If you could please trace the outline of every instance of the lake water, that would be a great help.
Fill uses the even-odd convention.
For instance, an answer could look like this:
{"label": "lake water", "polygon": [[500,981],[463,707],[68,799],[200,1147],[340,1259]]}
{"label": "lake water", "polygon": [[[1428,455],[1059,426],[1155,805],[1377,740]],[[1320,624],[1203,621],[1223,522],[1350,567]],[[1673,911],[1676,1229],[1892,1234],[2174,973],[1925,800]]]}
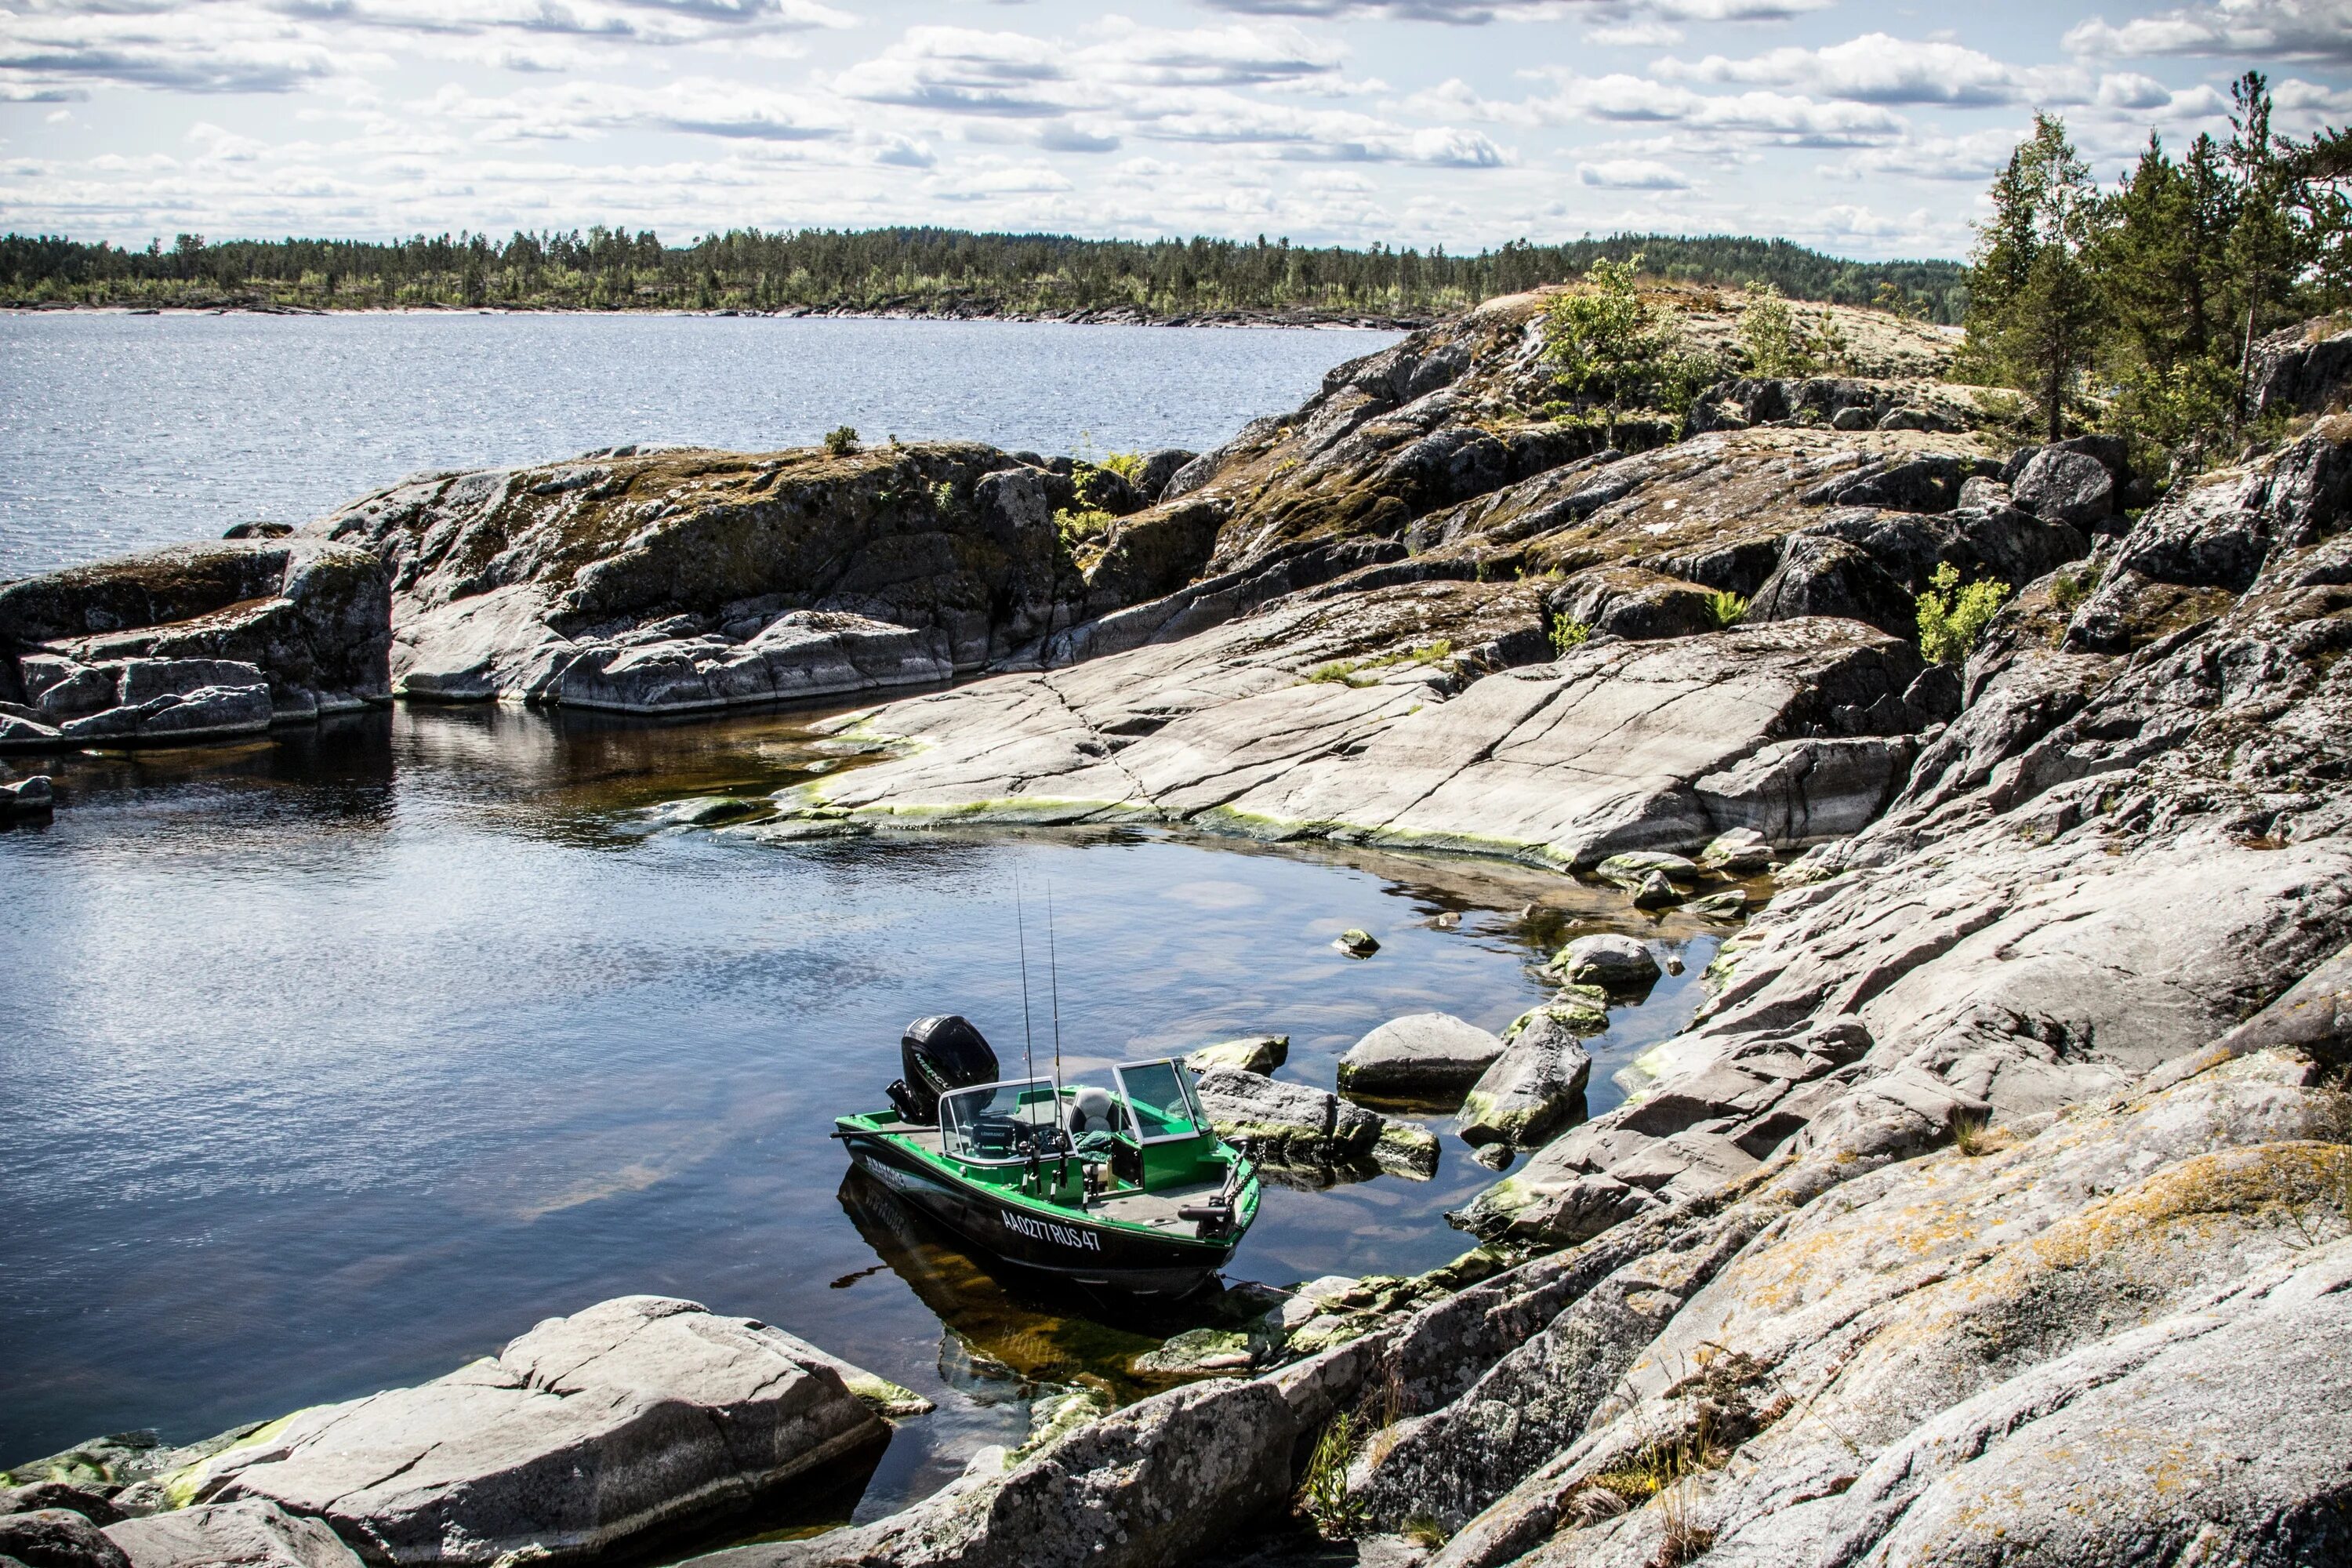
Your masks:
{"label": "lake water", "polygon": [[0,312],[0,580],[198,537],[253,517],[299,523],[414,471],[540,462],[626,441],[675,441],[752,450],[810,444],[845,423],[867,437],[960,437],[1048,453],[1214,447],[1252,417],[1297,406],[1334,364],[1395,342],[1399,333],[1353,330],[1204,330],[981,321],[429,312],[290,317],[239,313]]}
{"label": "lake water", "polygon": [[[1020,1438],[1033,1386],[1093,1377],[1132,1397],[1128,1358],[1214,1310],[1213,1300],[1140,1317],[1002,1281],[854,1179],[827,1132],[835,1114],[880,1106],[908,1019],[961,1010],[1016,1060],[1022,1024],[1010,888],[1054,889],[1064,1036],[1077,1060],[1165,1054],[1240,1033],[1290,1034],[1289,1079],[1328,1088],[1339,1053],[1390,1016],[1438,1008],[1496,1028],[1549,993],[1534,966],[1567,935],[1635,920],[1621,897],[1507,865],[1135,833],[930,833],[793,847],[657,826],[653,807],[690,795],[775,788],[812,761],[806,713],[654,724],[487,710],[397,710],[225,747],[0,761],[0,777],[51,771],[65,802],[53,823],[0,831],[0,1467],[102,1433],[153,1426],[171,1442],[447,1372],[550,1316],[625,1292],[673,1293],[780,1324],[937,1400],[828,1516],[874,1516],[936,1489],[981,1445]],[[247,514],[303,518],[415,468],[529,460],[630,438],[766,446],[805,440],[835,424],[1046,448],[1213,445],[1253,415],[1295,405],[1331,365],[1388,335],[856,321],[415,316],[314,318],[0,316],[0,575],[206,533]],[[1269,1283],[1434,1267],[1465,1245],[1442,1216],[1493,1178],[1450,1139],[1436,1177],[1274,1184],[1228,1278]],[[1618,1099],[1608,1074],[1688,1018],[1713,937],[1641,926],[1676,943],[1686,968],[1596,1040],[1595,1112]],[[1360,963],[1329,945],[1349,925],[1384,943]]]}
{"label": "lake water", "polygon": [[[1339,1051],[1389,1016],[1441,1008],[1496,1029],[1549,993],[1532,967],[1567,933],[1623,918],[1623,899],[1503,865],[1121,833],[926,834],[793,847],[654,825],[648,807],[691,794],[772,787],[811,759],[800,715],[746,717],[679,726],[555,721],[518,712],[422,710],[364,716],[245,745],[58,760],[67,806],[49,826],[0,832],[0,966],[13,996],[0,1053],[0,1209],[9,1238],[0,1281],[0,1463],[35,1457],[100,1432],[154,1425],[172,1441],[444,1373],[548,1317],[625,1292],[673,1293],[782,1325],[940,1402],[897,1437],[866,1496],[869,1514],[933,1489],[977,1447],[1024,1430],[1019,1387],[972,1372],[992,1358],[1034,1380],[1105,1374],[1189,1319],[1139,1321],[1027,1297],[862,1196],[828,1131],[835,1114],[880,1105],[905,1023],[927,1012],[964,1011],[1015,1061],[1022,1039],[1011,884],[1054,892],[1064,1036],[1073,1061],[1160,1055],[1244,1033],[1290,1034],[1288,1079],[1329,1087]],[[1436,1178],[1272,1187],[1228,1278],[1274,1282],[1435,1267],[1467,1245],[1440,1216],[1493,1177],[1450,1139]],[[1606,1074],[1687,1018],[1711,939],[1697,938],[1675,978],[1596,1042],[1595,1110],[1618,1098]],[[1329,945],[1349,925],[1384,944],[1362,962]]]}

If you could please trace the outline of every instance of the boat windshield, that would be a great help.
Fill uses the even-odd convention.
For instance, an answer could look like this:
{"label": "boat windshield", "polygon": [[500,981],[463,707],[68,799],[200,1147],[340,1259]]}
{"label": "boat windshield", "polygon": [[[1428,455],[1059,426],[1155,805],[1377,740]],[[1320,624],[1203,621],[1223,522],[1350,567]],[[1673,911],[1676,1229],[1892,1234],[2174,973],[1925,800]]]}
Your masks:
{"label": "boat windshield", "polygon": [[1125,1064],[1115,1069],[1124,1095],[1132,1110],[1139,1142],[1150,1143],[1197,1137],[1207,1124],[1195,1096],[1190,1072],[1173,1058],[1145,1063]]}
{"label": "boat windshield", "polygon": [[1050,1154],[1058,1145],[1056,1096],[1050,1079],[1040,1079],[982,1085],[941,1097],[940,1119],[943,1152],[950,1156],[972,1162],[1010,1162],[1025,1158],[1026,1146]]}

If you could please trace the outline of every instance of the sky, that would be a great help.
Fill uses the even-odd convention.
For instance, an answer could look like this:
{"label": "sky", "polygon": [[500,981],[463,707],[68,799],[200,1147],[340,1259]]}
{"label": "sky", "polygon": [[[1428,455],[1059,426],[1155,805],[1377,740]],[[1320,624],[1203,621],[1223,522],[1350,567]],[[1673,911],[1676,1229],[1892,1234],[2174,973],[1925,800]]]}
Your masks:
{"label": "sky", "polygon": [[2056,0],[1190,0],[1106,6],[1026,0],[0,0],[0,229],[138,245],[170,236],[389,237],[416,233],[624,226],[680,244],[708,231],[919,225],[1132,238],[1195,234],[1460,250],[1622,231],[1772,235],[1859,258],[1966,255],[1989,178],[2040,109],[2061,115],[2102,181],[2118,176],[2155,129],[2176,149],[2203,129],[2225,135],[2229,82],[2251,66],[2273,77],[2284,130],[2352,122],[2352,0],[2200,0],[2180,6]]}

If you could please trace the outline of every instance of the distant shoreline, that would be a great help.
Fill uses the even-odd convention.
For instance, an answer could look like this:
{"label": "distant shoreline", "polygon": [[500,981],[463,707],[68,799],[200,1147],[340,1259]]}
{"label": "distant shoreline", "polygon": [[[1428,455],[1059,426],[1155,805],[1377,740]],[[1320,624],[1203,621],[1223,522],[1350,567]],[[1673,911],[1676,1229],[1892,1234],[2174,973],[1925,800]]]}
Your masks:
{"label": "distant shoreline", "polygon": [[236,314],[320,317],[354,315],[430,315],[840,319],[933,321],[995,321],[1081,325],[1123,325],[1179,328],[1231,328],[1338,329],[1406,332],[1427,327],[1444,318],[1437,314],[1393,316],[1299,310],[1230,310],[1159,314],[1130,307],[1103,307],[1064,312],[935,311],[795,307],[767,310],[725,308],[698,310],[667,307],[594,309],[523,306],[401,305],[323,308],[264,302],[145,305],[130,303],[0,302],[0,313],[17,316],[104,313],[129,315],[213,316]]}

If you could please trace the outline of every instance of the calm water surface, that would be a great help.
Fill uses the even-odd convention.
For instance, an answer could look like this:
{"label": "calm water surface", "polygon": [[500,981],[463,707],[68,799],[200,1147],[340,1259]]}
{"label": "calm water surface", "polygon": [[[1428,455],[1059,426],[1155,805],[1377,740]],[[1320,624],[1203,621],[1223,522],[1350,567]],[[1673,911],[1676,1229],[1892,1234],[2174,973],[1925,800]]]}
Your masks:
{"label": "calm water surface", "polygon": [[[931,1011],[965,1011],[1012,1057],[1022,1038],[1010,887],[1054,888],[1065,1037],[1074,1059],[1158,1055],[1245,1032],[1292,1035],[1287,1079],[1328,1087],[1337,1054],[1388,1016],[1437,1007],[1496,1029],[1547,993],[1530,966],[1566,933],[1614,918],[1623,900],[1512,868],[1332,849],[1274,850],[1154,834],[924,834],[793,847],[655,826],[648,807],[691,794],[776,785],[810,760],[802,717],[751,717],[673,727],[552,722],[530,713],[421,710],[369,716],[236,747],[62,760],[55,824],[0,833],[0,973],[16,977],[0,1059],[0,1205],[9,1239],[0,1281],[0,1462],[37,1456],[98,1432],[155,1425],[173,1441],[445,1372],[548,1317],[623,1292],[670,1292],[782,1324],[940,1402],[894,1440],[861,1505],[869,1516],[935,1488],[977,1447],[1025,1430],[1023,1378],[1105,1375],[1184,1321],[1141,1321],[1024,1296],[847,1181],[830,1118],[880,1103],[905,1022]],[[1437,1178],[1274,1187],[1230,1277],[1270,1282],[1435,1266],[1465,1245],[1439,1217],[1491,1178],[1450,1141]],[[1699,938],[1674,979],[1603,1037],[1593,1109],[1614,1102],[1606,1072],[1687,1017],[1709,942]],[[1349,925],[1374,931],[1382,951],[1358,963],[1328,945]]]}
{"label": "calm water surface", "polygon": [[674,441],[755,450],[809,444],[845,423],[868,437],[959,437],[1045,452],[1214,447],[1252,417],[1296,406],[1335,363],[1395,342],[1399,333],[1350,330],[1199,330],[1037,323],[567,314],[383,313],[319,316],[0,312],[0,580],[218,532],[232,521],[258,517],[299,523],[414,471],[545,461],[625,441]]}
{"label": "calm water surface", "polygon": [[[1144,1317],[1006,1284],[845,1173],[831,1118],[881,1104],[904,1024],[926,1012],[964,1011],[1016,1060],[1021,1018],[1011,887],[1054,888],[1065,1039],[1078,1061],[1165,1054],[1240,1033],[1289,1033],[1288,1079],[1328,1088],[1339,1052],[1388,1017],[1434,1007],[1496,1028],[1548,993],[1531,966],[1567,935],[1628,919],[1622,898],[1503,866],[1126,833],[925,834],[790,848],[657,825],[653,807],[691,795],[775,788],[813,761],[805,714],[656,725],[404,710],[227,747],[0,763],[0,776],[53,771],[65,802],[53,824],[0,832],[0,1467],[105,1432],[154,1426],[169,1442],[445,1373],[547,1318],[622,1293],[668,1292],[775,1322],[938,1400],[830,1515],[874,1516],[937,1488],[981,1445],[1020,1438],[1034,1386],[1094,1377],[1133,1397],[1128,1358],[1215,1310],[1213,1300]],[[630,439],[765,447],[809,441],[835,425],[1052,450],[1212,445],[1392,334],[654,317],[97,315],[0,316],[0,578],[210,533],[245,516],[304,520],[413,469],[536,460]],[[1271,1189],[1229,1278],[1284,1285],[1327,1273],[1415,1272],[1463,1249],[1441,1215],[1492,1178],[1451,1141],[1434,1181],[1301,1179]],[[1685,968],[1599,1040],[1592,1110],[1616,1102],[1608,1073],[1687,1018],[1713,939],[1683,932]],[[1360,963],[1328,945],[1352,925],[1385,944]]]}

